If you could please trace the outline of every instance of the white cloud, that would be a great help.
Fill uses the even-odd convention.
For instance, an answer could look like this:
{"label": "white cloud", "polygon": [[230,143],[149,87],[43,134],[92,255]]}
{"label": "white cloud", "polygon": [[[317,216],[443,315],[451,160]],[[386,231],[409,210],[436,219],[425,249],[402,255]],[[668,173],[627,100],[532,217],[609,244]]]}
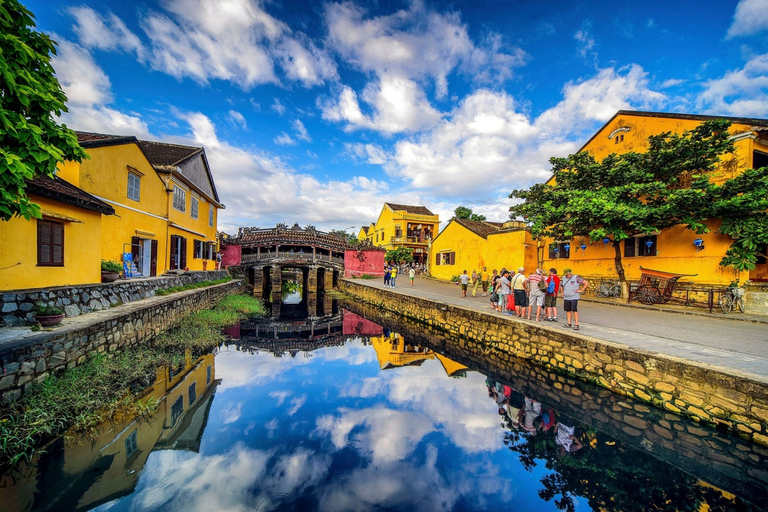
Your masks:
{"label": "white cloud", "polygon": [[301,120],[296,119],[292,124],[297,134],[297,138],[304,141],[308,142],[312,142],[312,139]]}
{"label": "white cloud", "polygon": [[246,129],[247,125],[246,121],[244,117],[241,113],[234,110],[229,110],[228,115],[229,119],[234,123],[244,129]]}
{"label": "white cloud", "polygon": [[281,116],[286,112],[286,108],[281,102],[278,98],[274,98],[273,104],[271,108]]}
{"label": "white cloud", "polygon": [[765,0],[741,0],[737,6],[734,14],[733,21],[727,32],[727,38],[753,35],[768,29],[768,10],[766,6]]}
{"label": "white cloud", "polygon": [[286,146],[290,146],[295,145],[298,143],[290,137],[287,133],[283,132],[272,140],[276,145]]}
{"label": "white cloud", "polygon": [[748,61],[741,69],[729,71],[720,78],[707,81],[704,85],[705,89],[699,96],[697,100],[697,108],[716,115],[726,115],[749,117],[768,117],[768,54],[763,54],[755,57]]}
{"label": "white cloud", "polygon": [[111,83],[108,77],[96,63],[90,53],[78,44],[57,37],[58,51],[51,61],[59,81],[68,99],[67,104],[69,111],[62,116],[62,120],[75,130],[146,137],[149,132],[147,125],[139,116],[126,114],[106,106],[112,102]]}
{"label": "white cloud", "polygon": [[190,77],[205,84],[211,79],[228,80],[247,90],[258,84],[281,82],[275,71],[275,62],[279,63],[287,79],[299,81],[308,87],[337,77],[335,64],[326,51],[318,47],[303,34],[293,33],[287,25],[266,12],[261,3],[250,0],[224,0],[217,2],[202,0],[168,0],[163,4],[168,14],[151,10],[143,20],[143,28],[152,45],[151,66],[177,78]]}
{"label": "white cloud", "polygon": [[96,48],[109,51],[115,50],[136,53],[139,60],[143,62],[145,50],[139,38],[134,33],[130,31],[122,20],[112,13],[101,14],[88,7],[80,6],[66,9],[75,19],[74,31],[78,37],[80,44],[87,48]]}
{"label": "white cloud", "polygon": [[595,46],[595,41],[591,33],[592,29],[592,23],[589,21],[585,21],[582,25],[581,29],[574,34],[574,38],[578,43],[577,48],[577,52],[582,58],[587,59],[588,55],[592,55],[596,61],[596,55],[592,52]]}

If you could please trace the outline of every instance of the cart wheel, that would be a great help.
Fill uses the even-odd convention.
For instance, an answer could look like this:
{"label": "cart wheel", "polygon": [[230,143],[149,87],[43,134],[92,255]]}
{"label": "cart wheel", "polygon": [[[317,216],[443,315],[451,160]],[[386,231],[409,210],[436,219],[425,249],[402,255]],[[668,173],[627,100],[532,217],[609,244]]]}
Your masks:
{"label": "cart wheel", "polygon": [[638,301],[644,304],[653,304],[662,302],[661,293],[658,288],[650,285],[643,285],[637,289],[636,293],[636,297]]}
{"label": "cart wheel", "polygon": [[721,295],[719,303],[721,309],[723,313],[727,314],[731,312],[733,307],[733,298],[729,295]]}

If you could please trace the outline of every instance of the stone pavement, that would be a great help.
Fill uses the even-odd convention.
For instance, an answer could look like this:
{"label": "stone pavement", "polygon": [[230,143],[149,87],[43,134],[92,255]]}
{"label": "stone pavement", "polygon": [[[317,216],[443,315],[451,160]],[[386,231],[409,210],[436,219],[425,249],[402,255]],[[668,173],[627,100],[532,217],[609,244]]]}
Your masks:
{"label": "stone pavement", "polygon": [[[653,353],[662,354],[712,366],[728,373],[744,375],[768,383],[768,318],[733,313],[726,315],[693,308],[670,307],[669,311],[633,304],[585,299],[579,302],[580,329],[578,333]],[[477,310],[490,314],[501,315],[491,308],[489,298],[481,296],[480,289],[477,297],[462,297],[460,286],[417,276],[412,288],[406,275],[397,278],[397,286],[394,291]],[[560,323],[542,322],[543,326],[565,330],[565,316],[560,298],[558,313]],[[356,283],[383,288],[383,279],[370,280],[354,279]],[[510,321],[536,322],[510,317]]]}

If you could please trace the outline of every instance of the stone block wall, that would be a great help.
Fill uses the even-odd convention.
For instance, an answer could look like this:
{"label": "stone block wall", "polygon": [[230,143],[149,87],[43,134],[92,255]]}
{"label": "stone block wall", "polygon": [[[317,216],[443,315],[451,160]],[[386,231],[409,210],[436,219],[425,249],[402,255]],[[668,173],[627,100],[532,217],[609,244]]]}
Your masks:
{"label": "stone block wall", "polygon": [[146,279],[122,280],[112,283],[105,283],[67,287],[58,287],[0,292],[0,324],[11,326],[34,323],[33,307],[38,303],[61,307],[68,318],[84,313],[109,308],[118,304],[131,302],[154,296],[157,290],[171,288],[204,281],[221,279],[229,276],[228,271],[197,271]]}
{"label": "stone block wall", "polygon": [[5,403],[18,399],[35,383],[43,382],[51,375],[81,365],[90,353],[112,352],[142,343],[173,327],[181,318],[193,312],[211,307],[223,297],[243,290],[243,282],[238,280],[222,284],[149,299],[95,315],[93,320],[62,327],[14,342],[8,342],[0,346],[0,400]]}
{"label": "stone block wall", "polygon": [[402,335],[408,344],[432,349],[456,362],[464,365],[541,402],[544,408],[554,408],[558,414],[569,416],[585,427],[592,427],[634,448],[682,469],[692,475],[742,496],[756,497],[763,494],[768,481],[768,449],[755,443],[730,436],[682,416],[612,392],[607,389],[523,360],[513,357],[499,347],[467,341],[457,334],[427,327],[413,320],[390,314],[385,317],[373,306],[352,300],[342,302],[342,307],[349,311],[344,313],[345,333],[348,316],[353,321],[366,318],[376,322],[379,330],[384,328]]}
{"label": "stone block wall", "polygon": [[423,324],[460,337],[460,348],[470,350],[495,350],[501,360],[524,359],[560,373],[572,375],[581,380],[594,383],[621,395],[632,397],[675,414],[679,414],[700,422],[721,425],[768,447],[768,384],[750,378],[731,375],[673,357],[654,354],[593,338],[544,326],[532,325],[507,318],[417,297],[406,296],[342,279],[339,289],[361,301],[398,314]]}

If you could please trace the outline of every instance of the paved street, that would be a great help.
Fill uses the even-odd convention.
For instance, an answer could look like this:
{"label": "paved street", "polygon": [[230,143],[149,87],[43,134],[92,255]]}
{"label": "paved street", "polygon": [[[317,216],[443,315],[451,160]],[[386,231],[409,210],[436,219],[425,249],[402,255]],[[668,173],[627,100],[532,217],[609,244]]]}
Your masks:
{"label": "paved street", "polygon": [[[707,364],[732,372],[748,373],[757,379],[768,382],[768,318],[732,313],[728,316],[718,313],[709,314],[703,310],[692,308],[671,307],[675,312],[660,311],[654,308],[593,300],[583,300],[579,302],[580,334],[649,351]],[[406,275],[398,278],[396,292],[423,297],[454,305],[476,309],[492,314],[498,314],[491,307],[487,297],[462,298],[460,286],[417,277],[412,288]],[[565,330],[565,315],[560,307],[559,312],[560,323],[540,322],[545,326]],[[364,280],[356,279],[356,283],[383,288],[383,279]],[[509,321],[522,321],[512,316]]]}

